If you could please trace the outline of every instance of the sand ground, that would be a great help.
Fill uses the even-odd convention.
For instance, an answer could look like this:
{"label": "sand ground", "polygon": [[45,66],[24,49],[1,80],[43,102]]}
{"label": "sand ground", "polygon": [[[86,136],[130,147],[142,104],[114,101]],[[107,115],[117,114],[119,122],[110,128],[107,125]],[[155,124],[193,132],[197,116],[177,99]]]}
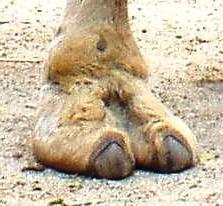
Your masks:
{"label": "sand ground", "polygon": [[77,175],[67,175],[48,169],[41,171],[28,171],[24,170],[32,163],[33,159],[29,146],[32,132],[34,126],[40,85],[40,73],[43,67],[43,61],[47,54],[47,49],[62,17],[65,4],[65,0],[1,0],[0,5],[0,206],[30,206],[61,205],[65,206],[84,205],[175,205],[213,205],[218,206],[223,205],[223,4],[222,0],[177,0],[143,0],[131,1],[129,5],[130,16],[135,37],[151,72],[150,82],[152,91],[176,114],[184,119],[199,139],[199,150],[201,161],[197,167],[178,174],[165,175],[142,171],[136,171],[133,176],[121,181],[98,180]]}

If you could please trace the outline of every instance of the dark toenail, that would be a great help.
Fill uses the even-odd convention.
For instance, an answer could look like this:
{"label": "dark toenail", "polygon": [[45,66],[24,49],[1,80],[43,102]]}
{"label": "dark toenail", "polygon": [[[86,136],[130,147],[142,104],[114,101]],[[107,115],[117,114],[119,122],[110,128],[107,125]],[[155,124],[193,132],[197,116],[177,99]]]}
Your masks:
{"label": "dark toenail", "polygon": [[95,164],[95,170],[96,174],[100,177],[113,179],[117,179],[122,178],[130,174],[132,170],[132,163],[129,157],[117,143],[111,143],[96,157]]}
{"label": "dark toenail", "polygon": [[102,40],[101,38],[97,44],[97,48],[100,52],[104,52],[107,48],[107,41],[106,40],[102,38]]}
{"label": "dark toenail", "polygon": [[191,166],[192,162],[192,153],[179,141],[173,136],[169,135],[170,136],[166,136],[164,140],[164,146],[166,149],[166,168],[167,172],[180,171],[180,170],[185,169]]}

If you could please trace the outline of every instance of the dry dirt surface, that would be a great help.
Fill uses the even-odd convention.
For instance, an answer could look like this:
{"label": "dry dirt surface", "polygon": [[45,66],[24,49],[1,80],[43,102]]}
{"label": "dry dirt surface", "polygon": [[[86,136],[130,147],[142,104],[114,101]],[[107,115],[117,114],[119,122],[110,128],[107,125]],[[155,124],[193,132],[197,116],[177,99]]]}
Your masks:
{"label": "dry dirt surface", "polygon": [[47,54],[47,48],[62,18],[66,0],[0,0],[0,7],[0,206],[40,206],[115,205],[177,205],[204,205],[223,206],[223,200],[223,0],[177,0],[145,0],[131,1],[129,5],[130,17],[135,37],[149,67],[152,75],[150,81],[152,90],[174,113],[183,118],[198,137],[199,145],[200,163],[194,168],[178,174],[165,175],[142,171],[136,171],[132,177],[119,181],[99,180],[76,175],[67,175],[36,165],[29,147],[38,104],[38,95],[40,88],[40,73],[43,67],[43,60]]}

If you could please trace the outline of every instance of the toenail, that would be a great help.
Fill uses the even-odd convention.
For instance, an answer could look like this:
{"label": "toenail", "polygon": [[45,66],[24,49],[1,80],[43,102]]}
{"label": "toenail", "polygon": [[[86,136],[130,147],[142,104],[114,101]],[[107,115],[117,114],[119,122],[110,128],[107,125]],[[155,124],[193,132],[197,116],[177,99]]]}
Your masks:
{"label": "toenail", "polygon": [[101,38],[97,44],[97,48],[100,52],[104,52],[107,48],[107,41],[106,40],[102,38],[102,40]]}
{"label": "toenail", "polygon": [[165,155],[166,163],[166,172],[180,171],[181,170],[190,167],[192,163],[192,154],[190,150],[189,152],[189,149],[173,136],[169,135],[167,136],[166,136],[163,143],[166,150],[166,157]]}
{"label": "toenail", "polygon": [[95,172],[98,177],[114,179],[119,179],[124,177],[130,174],[132,170],[132,162],[131,160],[126,153],[121,147],[121,146],[116,143],[111,143],[96,157],[95,162]]}

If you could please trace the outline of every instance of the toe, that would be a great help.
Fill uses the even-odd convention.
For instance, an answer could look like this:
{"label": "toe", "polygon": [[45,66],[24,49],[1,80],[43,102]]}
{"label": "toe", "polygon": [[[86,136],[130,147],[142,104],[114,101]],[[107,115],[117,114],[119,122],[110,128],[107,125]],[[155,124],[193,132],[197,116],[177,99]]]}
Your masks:
{"label": "toe", "polygon": [[169,135],[165,137],[163,142],[164,150],[166,151],[164,157],[163,156],[164,160],[165,163],[162,168],[159,168],[165,172],[175,172],[180,171],[184,169],[189,168],[193,163],[193,157],[192,153],[189,148],[188,148],[173,136]]}
{"label": "toe", "polygon": [[132,162],[131,159],[127,153],[123,150],[121,146],[116,143],[110,143],[104,150],[100,152],[98,156],[96,157],[94,165],[94,170],[96,174],[96,176],[103,178],[115,179],[119,179],[127,176],[132,172],[133,168]]}

